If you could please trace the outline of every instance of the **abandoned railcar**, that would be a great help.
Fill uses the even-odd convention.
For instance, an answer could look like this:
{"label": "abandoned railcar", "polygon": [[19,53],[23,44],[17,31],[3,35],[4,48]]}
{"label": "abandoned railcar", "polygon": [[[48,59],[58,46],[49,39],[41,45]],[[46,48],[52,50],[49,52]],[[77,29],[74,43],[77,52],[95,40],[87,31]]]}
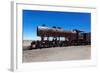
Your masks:
{"label": "abandoned railcar", "polygon": [[[40,48],[56,47],[70,46],[73,45],[90,45],[91,43],[91,33],[89,32],[90,33],[86,33],[86,32],[75,29],[73,30],[65,30],[60,27],[56,27],[54,26],[51,28],[50,28],[46,26],[37,26],[37,36],[38,36],[42,39],[39,41],[40,40],[34,41],[32,41],[31,44],[30,49],[34,49],[38,48],[42,49]],[[50,39],[52,36],[52,40]],[[64,38],[63,40],[61,39]],[[45,39],[46,37],[46,41]]]}

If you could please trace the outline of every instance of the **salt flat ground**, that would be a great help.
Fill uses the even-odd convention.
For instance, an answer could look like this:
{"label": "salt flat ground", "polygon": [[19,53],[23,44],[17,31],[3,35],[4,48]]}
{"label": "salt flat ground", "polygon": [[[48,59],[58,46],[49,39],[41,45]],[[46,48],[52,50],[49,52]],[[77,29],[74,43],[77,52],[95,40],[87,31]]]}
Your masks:
{"label": "salt flat ground", "polygon": [[74,46],[62,47],[48,48],[39,49],[27,50],[23,50],[23,62],[40,62],[43,61],[41,62],[52,61],[60,61],[75,60],[81,60],[90,59],[91,55],[91,49],[90,45],[86,45],[88,46]]}

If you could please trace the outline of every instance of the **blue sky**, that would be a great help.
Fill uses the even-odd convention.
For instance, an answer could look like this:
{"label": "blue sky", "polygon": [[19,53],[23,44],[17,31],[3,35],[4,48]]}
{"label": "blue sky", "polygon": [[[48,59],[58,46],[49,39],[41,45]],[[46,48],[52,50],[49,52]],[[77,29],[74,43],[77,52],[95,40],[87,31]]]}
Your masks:
{"label": "blue sky", "polygon": [[90,13],[86,13],[72,12],[63,12],[49,11],[45,11],[29,10],[23,10],[23,39],[26,40],[36,40],[41,38],[37,37],[36,30],[37,26],[44,24],[49,27],[56,26],[60,27],[66,30],[70,30],[77,29],[82,30],[86,32],[90,32],[91,30],[91,15]]}

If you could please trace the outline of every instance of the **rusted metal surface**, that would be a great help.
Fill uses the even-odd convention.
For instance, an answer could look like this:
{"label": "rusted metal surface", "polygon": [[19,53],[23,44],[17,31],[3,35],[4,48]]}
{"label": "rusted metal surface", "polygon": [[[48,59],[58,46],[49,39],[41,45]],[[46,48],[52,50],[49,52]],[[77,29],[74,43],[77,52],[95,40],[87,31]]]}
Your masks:
{"label": "rusted metal surface", "polygon": [[55,37],[53,36],[57,37],[59,36],[62,37],[67,37],[76,33],[77,32],[66,30],[55,28],[51,28],[42,26],[38,26],[37,29],[37,36],[46,36]]}

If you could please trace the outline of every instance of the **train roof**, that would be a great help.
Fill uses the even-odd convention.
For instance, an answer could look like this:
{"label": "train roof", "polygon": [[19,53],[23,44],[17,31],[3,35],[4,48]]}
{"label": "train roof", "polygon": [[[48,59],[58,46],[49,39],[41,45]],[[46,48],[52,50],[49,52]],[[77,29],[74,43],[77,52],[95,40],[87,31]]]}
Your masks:
{"label": "train roof", "polygon": [[50,28],[46,26],[38,26],[38,30],[46,32],[44,31],[50,31],[54,32],[52,31],[57,32],[61,32],[72,33],[76,33],[72,30],[65,30],[61,28],[62,29],[56,28]]}
{"label": "train roof", "polygon": [[72,30],[66,30],[59,28],[61,29],[57,28],[52,28],[45,26],[39,26],[37,27],[38,31],[37,29],[37,35],[40,36],[61,36],[62,37],[72,35],[77,32],[74,31]]}

